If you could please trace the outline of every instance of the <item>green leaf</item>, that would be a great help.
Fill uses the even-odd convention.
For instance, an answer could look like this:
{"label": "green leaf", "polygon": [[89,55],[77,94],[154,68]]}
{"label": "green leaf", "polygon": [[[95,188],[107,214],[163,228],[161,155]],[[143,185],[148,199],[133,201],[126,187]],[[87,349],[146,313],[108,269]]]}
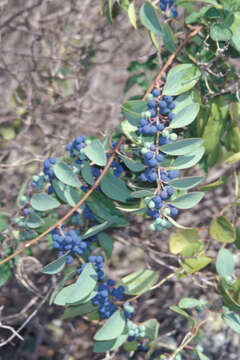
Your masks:
{"label": "green leaf", "polygon": [[[3,263],[5,264],[0,265],[0,287],[2,287],[7,281],[11,276],[12,275],[11,270],[9,264]],[[1,258],[0,261],[2,260]]]}
{"label": "green leaf", "polygon": [[141,113],[147,110],[147,104],[145,101],[139,100],[133,100],[131,101],[125,102],[121,107],[121,111],[122,113],[132,126],[138,126],[139,122],[140,121],[142,117]]}
{"label": "green leaf", "polygon": [[135,10],[135,6],[133,1],[132,3],[130,3],[128,10],[128,16],[130,20],[131,23],[136,30],[137,30],[137,20]]}
{"label": "green leaf", "polygon": [[85,163],[84,161],[84,165],[81,169],[81,174],[83,178],[89,185],[93,186],[94,184],[94,179],[92,174],[91,167],[87,161]]}
{"label": "green leaf", "polygon": [[110,172],[107,172],[107,173],[103,178],[100,183],[100,187],[103,193],[112,199],[115,200],[122,202],[126,202],[130,196],[131,192],[122,180],[117,177],[113,176]]}
{"label": "green leaf", "polygon": [[183,93],[193,88],[198,81],[201,75],[201,73],[199,69],[194,65],[190,64],[179,64],[181,65],[177,65],[171,69],[168,73],[165,86],[163,91],[164,95],[178,95]]}
{"label": "green leaf", "polygon": [[[137,133],[137,126],[132,125],[129,121],[125,120],[126,121],[122,121],[120,125],[122,131],[125,136],[129,139],[135,144],[140,144],[141,142],[140,138],[138,137],[136,131]],[[137,125],[139,121],[138,119],[137,123]]]}
{"label": "green leaf", "polygon": [[232,35],[232,33],[230,29],[220,24],[215,24],[211,26],[210,31],[210,37],[215,41],[228,41],[231,39]]}
{"label": "green leaf", "polygon": [[139,191],[132,192],[130,196],[130,198],[145,198],[147,196],[153,196],[154,192],[155,191],[145,190],[137,190]]}
{"label": "green leaf", "polygon": [[126,330],[125,332],[115,339],[110,340],[106,341],[97,341],[95,345],[94,344],[93,352],[98,353],[100,353],[110,351],[118,348],[124,343],[125,343],[128,337],[128,333]]}
{"label": "green leaf", "polygon": [[150,319],[140,324],[145,326],[146,335],[149,337],[150,341],[153,341],[157,339],[159,331],[160,324],[159,323],[156,319]]}
{"label": "green leaf", "polygon": [[222,316],[223,320],[228,324],[228,326],[236,332],[240,334],[240,315],[237,314],[231,311],[226,311],[228,312],[224,312]]}
{"label": "green leaf", "polygon": [[189,138],[191,139],[186,139],[177,141],[170,144],[167,144],[159,147],[160,151],[170,155],[185,155],[190,153],[194,151],[198,148],[199,148],[203,141],[199,138]]}
{"label": "green leaf", "polygon": [[1,232],[7,229],[8,227],[8,223],[7,219],[8,219],[6,215],[4,214],[0,214],[0,232]]}
{"label": "green leaf", "polygon": [[173,254],[179,254],[183,256],[192,256],[196,254],[201,248],[202,244],[199,240],[198,232],[197,229],[185,229],[180,231],[173,234],[170,239],[169,244],[170,252]]}
{"label": "green leaf", "polygon": [[163,28],[163,41],[166,48],[169,52],[173,53],[176,49],[176,47],[174,35],[171,29],[167,23],[164,23]]}
{"label": "green leaf", "polygon": [[40,211],[46,211],[54,209],[60,206],[60,202],[51,196],[45,193],[38,193],[33,196],[30,201],[31,205],[35,210]]}
{"label": "green leaf", "polygon": [[210,360],[209,357],[206,356],[206,355],[199,351],[197,351],[197,353],[199,357],[200,360]]}
{"label": "green leaf", "polygon": [[87,263],[87,264],[78,278],[74,288],[69,295],[66,302],[69,304],[73,304],[78,302],[84,299],[90,295],[94,289],[96,285],[97,281],[97,274],[92,264],[91,263]]}
{"label": "green leaf", "polygon": [[30,214],[26,221],[26,224],[29,228],[34,229],[38,228],[44,224],[44,222],[37,214],[31,213]]}
{"label": "green leaf", "polygon": [[54,289],[50,297],[49,304],[50,305],[52,305],[54,301],[54,300],[59,292],[69,280],[70,280],[75,276],[77,269],[75,266],[67,266],[64,271],[64,275],[62,279],[57,285]]}
{"label": "green leaf", "polygon": [[71,186],[64,184],[60,181],[56,179],[55,178],[52,182],[53,187],[55,192],[59,199],[73,207],[80,201],[81,197],[78,192],[78,191],[71,187]]}
{"label": "green leaf", "polygon": [[212,183],[204,185],[198,187],[198,190],[204,191],[208,191],[219,187],[223,185],[229,178],[230,177],[226,175],[226,176],[221,177],[216,181]]}
{"label": "green leaf", "polygon": [[184,298],[182,298],[179,302],[179,307],[183,309],[192,308],[206,304],[206,301],[202,299],[199,300],[194,298],[186,297]]}
{"label": "green leaf", "polygon": [[176,169],[186,169],[191,167],[197,164],[201,159],[205,151],[204,147],[200,146],[199,148],[190,154],[185,155],[183,156],[179,156],[170,166],[171,168]]}
{"label": "green leaf", "polygon": [[161,52],[161,48],[160,47],[157,39],[155,34],[151,31],[150,30],[149,36],[150,34],[150,38],[153,44],[158,51],[159,52]]}
{"label": "green leaf", "polygon": [[229,109],[222,97],[220,97],[212,103],[210,115],[204,129],[203,138],[204,142],[204,146],[206,150],[206,155],[208,155],[208,166],[212,166],[218,161],[219,157],[219,148],[222,136],[226,129],[226,125],[227,119],[229,113]]}
{"label": "green leaf", "polygon": [[188,313],[177,306],[173,306],[175,305],[171,306],[170,305],[170,310],[171,310],[183,316],[188,320],[189,320],[190,324],[193,326],[195,325],[195,321],[194,320]]}
{"label": "green leaf", "polygon": [[95,310],[96,308],[97,307],[93,305],[91,301],[88,302],[80,305],[72,306],[71,306],[65,309],[64,312],[62,319],[65,320],[74,317],[80,316],[91,312]]}
{"label": "green leaf", "polygon": [[120,336],[123,332],[125,327],[125,319],[124,314],[122,310],[118,310],[113,314],[97,332],[94,337],[94,340],[98,341],[102,341],[115,339]]}
{"label": "green leaf", "polygon": [[239,161],[240,161],[240,152],[238,152],[234,154],[229,157],[225,160],[225,163],[229,165],[233,164]]}
{"label": "green leaf", "polygon": [[95,164],[99,166],[105,166],[107,162],[107,158],[103,146],[99,140],[96,139],[92,141],[91,144],[86,146],[84,150],[85,155]]}
{"label": "green leaf", "polygon": [[204,193],[202,192],[193,192],[186,194],[179,197],[175,199],[170,204],[180,209],[189,209],[193,207],[200,202],[204,195]]}
{"label": "green leaf", "polygon": [[44,267],[43,267],[42,271],[44,274],[48,274],[52,275],[57,273],[59,272],[64,268],[65,264],[66,257],[69,255],[70,251],[67,252],[67,253],[50,263]]}
{"label": "green leaf", "polygon": [[162,30],[155,11],[153,6],[148,2],[145,2],[142,6],[140,10],[139,16],[142,24],[150,31],[158,35],[162,35]]}
{"label": "green leaf", "polygon": [[99,192],[95,192],[91,194],[91,195],[87,200],[87,204],[96,217],[99,221],[100,222],[103,220],[108,220],[114,216],[114,226],[127,226],[128,222],[122,214],[115,206],[113,202],[103,194]]}
{"label": "green leaf", "polygon": [[112,237],[109,235],[103,232],[101,233],[99,233],[97,237],[100,245],[104,251],[106,255],[107,258],[110,258],[112,254],[114,241]]}
{"label": "green leaf", "polygon": [[203,254],[204,255],[201,255],[197,258],[192,258],[188,259],[183,262],[184,268],[190,274],[197,272],[207,266],[212,260],[211,258]]}
{"label": "green leaf", "polygon": [[113,24],[112,9],[112,0],[106,0],[106,15],[109,23],[112,24]]}
{"label": "green leaf", "polygon": [[190,124],[194,121],[199,112],[200,108],[200,105],[197,103],[193,103],[189,105],[188,105],[184,108],[178,113],[176,114],[175,118],[171,121],[170,126],[170,128],[181,128]]}
{"label": "green leaf", "polygon": [[187,190],[192,188],[198,185],[204,178],[205,177],[184,177],[186,178],[175,179],[171,180],[168,184],[174,188],[175,189],[183,190]]}
{"label": "green leaf", "polygon": [[131,159],[125,156],[121,155],[120,156],[120,157],[124,163],[127,167],[129,169],[134,172],[140,172],[144,170],[145,168],[145,167],[142,163],[134,161]]}
{"label": "green leaf", "polygon": [[115,217],[116,216],[113,216],[106,221],[100,224],[94,226],[88,229],[86,233],[81,237],[83,241],[89,238],[108,228],[114,223]]}
{"label": "green leaf", "polygon": [[138,295],[143,293],[147,291],[157,282],[158,278],[158,274],[155,272],[151,270],[147,269],[144,269],[137,271],[130,274],[126,276],[120,280],[119,285],[120,285],[124,286],[126,290],[125,293],[129,295]]}
{"label": "green leaf", "polygon": [[87,263],[87,264],[78,278],[78,279],[75,283],[68,286],[62,289],[58,294],[55,299],[54,303],[58,305],[62,305],[63,306],[67,304],[72,304],[80,302],[82,300],[86,299],[93,291],[96,285],[97,281],[97,275],[95,270],[92,264],[91,263]]}
{"label": "green leaf", "polygon": [[58,162],[60,163],[55,164],[52,168],[56,176],[61,182],[65,184],[73,187],[80,188],[82,185],[77,176],[73,171],[69,165],[63,162]]}
{"label": "green leaf", "polygon": [[239,25],[240,21],[240,12],[236,12],[232,15],[234,15],[234,20],[230,27],[230,29],[232,32],[232,37],[230,41],[231,45],[239,52],[240,52],[240,29]]}
{"label": "green leaf", "polygon": [[219,216],[213,220],[210,227],[210,235],[216,240],[220,242],[227,243],[231,243],[235,241],[236,239],[236,232],[233,226],[227,218],[223,216]]}
{"label": "green leaf", "polygon": [[228,280],[228,278],[232,276],[234,269],[235,265],[234,262],[234,258],[232,254],[229,250],[225,249],[221,249],[218,254],[217,256],[216,263],[216,269],[218,273],[220,276],[221,277],[227,280]]}

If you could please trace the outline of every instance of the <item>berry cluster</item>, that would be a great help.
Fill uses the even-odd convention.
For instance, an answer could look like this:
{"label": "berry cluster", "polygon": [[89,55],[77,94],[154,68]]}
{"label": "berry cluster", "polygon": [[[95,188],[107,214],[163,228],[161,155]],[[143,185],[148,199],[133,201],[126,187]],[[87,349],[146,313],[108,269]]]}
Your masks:
{"label": "berry cluster", "polygon": [[69,155],[73,158],[80,155],[81,160],[83,160],[85,159],[84,150],[87,144],[86,136],[84,135],[80,135],[73,140],[71,144],[70,143],[66,145],[66,150],[71,154]]}
{"label": "berry cluster", "polygon": [[36,188],[38,190],[42,189],[43,186],[46,181],[48,181],[50,182],[50,186],[48,188],[48,192],[49,194],[54,192],[53,186],[52,185],[52,181],[55,177],[54,170],[53,172],[52,167],[55,163],[56,165],[56,159],[55,157],[51,157],[43,161],[43,170],[44,176],[34,176],[32,181],[30,184],[30,185],[32,188]]}
{"label": "berry cluster", "polygon": [[153,198],[146,197],[145,201],[145,205],[147,205],[147,215],[154,219],[154,223],[150,225],[150,229],[161,231],[166,227],[171,227],[172,225],[166,217],[167,216],[175,216],[178,214],[178,210],[169,204],[167,202],[174,193],[173,187],[167,185],[171,180],[179,177],[179,170],[168,170],[161,166],[162,161],[163,162],[166,155],[162,152],[159,147],[177,140],[177,134],[171,132],[169,125],[174,118],[174,114],[171,112],[175,107],[173,96],[162,96],[160,90],[156,88],[147,96],[148,106],[148,111],[142,113],[142,117],[138,130],[139,134],[143,135],[156,135],[156,144],[145,142],[144,146],[141,150],[141,154],[143,158],[143,162],[146,167],[145,171],[140,176],[140,180],[143,182],[147,182],[151,183],[158,182],[158,187],[155,192]]}
{"label": "berry cluster", "polygon": [[63,226],[62,226],[60,231],[60,233],[58,229],[54,229],[51,233],[52,234],[53,246],[55,249],[59,250],[58,256],[60,257],[64,255],[65,253],[69,251],[69,253],[64,261],[68,264],[72,263],[74,259],[74,254],[76,254],[80,256],[84,253],[87,248],[87,244],[86,241],[82,241],[80,237],[74,230],[70,230],[66,233]]}
{"label": "berry cluster", "polygon": [[126,289],[122,286],[114,287],[115,283],[113,279],[109,279],[104,283],[102,283],[98,285],[98,292],[97,294],[92,300],[93,305],[98,306],[100,305],[99,309],[100,317],[103,319],[109,318],[115,311],[117,309],[113,302],[114,301],[123,299],[123,294],[125,290]]}
{"label": "berry cluster", "polygon": [[158,5],[161,10],[165,12],[172,17],[175,18],[178,16],[178,12],[175,5],[174,7],[174,4],[175,0],[160,0],[159,4]]}
{"label": "berry cluster", "polygon": [[128,321],[128,326],[129,330],[128,335],[129,333],[128,341],[133,341],[138,339],[139,338],[144,338],[146,335],[146,329],[144,325],[138,325],[132,322],[133,321]]}

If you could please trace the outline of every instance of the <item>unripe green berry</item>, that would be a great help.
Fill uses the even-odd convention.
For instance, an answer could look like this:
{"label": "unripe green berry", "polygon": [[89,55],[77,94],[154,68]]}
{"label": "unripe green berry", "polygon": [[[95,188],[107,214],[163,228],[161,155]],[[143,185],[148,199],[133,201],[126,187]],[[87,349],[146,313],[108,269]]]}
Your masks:
{"label": "unripe green berry", "polygon": [[141,149],[141,152],[143,155],[147,153],[148,151],[148,149],[144,147],[144,148]]}
{"label": "unripe green berry", "polygon": [[146,112],[142,112],[141,114],[142,118],[145,118],[146,116]]}
{"label": "unripe green berry", "polygon": [[165,129],[162,133],[162,136],[168,138],[169,134],[169,130]]}
{"label": "unripe green berry", "polygon": [[147,149],[149,149],[151,147],[152,143],[150,142],[145,142],[144,144]]}
{"label": "unripe green berry", "polygon": [[161,218],[157,218],[155,221],[155,222],[157,225],[161,225],[162,223],[162,219]]}
{"label": "unripe green berry", "polygon": [[169,139],[173,141],[176,141],[178,137],[176,133],[172,133],[171,135],[170,133]]}
{"label": "unripe green berry", "polygon": [[146,118],[150,118],[151,116],[151,112],[150,111],[146,111],[145,114]]}
{"label": "unripe green berry", "polygon": [[143,325],[140,325],[139,327],[140,331],[145,331],[146,329],[147,328]]}
{"label": "unripe green berry", "polygon": [[148,205],[151,200],[152,200],[151,197],[146,197],[144,200],[144,204],[147,205]]}
{"label": "unripe green berry", "polygon": [[166,219],[162,219],[162,223],[160,224],[164,227],[168,227],[167,226],[168,221]]}
{"label": "unripe green berry", "polygon": [[130,330],[128,334],[130,335],[128,336],[135,336],[135,331],[134,330]]}
{"label": "unripe green berry", "polygon": [[164,211],[164,215],[169,216],[171,212],[171,210],[169,208],[165,208]]}
{"label": "unripe green berry", "polygon": [[20,222],[21,221],[22,221],[20,217],[15,217],[14,219],[15,223],[19,224]]}
{"label": "unripe green berry", "polygon": [[158,225],[157,227],[157,231],[162,232],[163,228],[161,225]]}
{"label": "unripe green berry", "polygon": [[151,223],[153,224],[150,224],[149,228],[151,231],[155,231],[156,230],[156,226],[155,223]]}
{"label": "unripe green berry", "polygon": [[151,209],[154,209],[155,208],[155,204],[153,200],[152,200],[148,203],[148,207]]}
{"label": "unripe green berry", "polygon": [[149,101],[154,99],[153,93],[152,95],[151,93],[147,95],[146,99]]}
{"label": "unripe green berry", "polygon": [[38,182],[38,181],[40,177],[38,175],[34,175],[32,179],[34,182]]}
{"label": "unripe green berry", "polygon": [[166,228],[171,228],[173,225],[168,221],[167,220]]}

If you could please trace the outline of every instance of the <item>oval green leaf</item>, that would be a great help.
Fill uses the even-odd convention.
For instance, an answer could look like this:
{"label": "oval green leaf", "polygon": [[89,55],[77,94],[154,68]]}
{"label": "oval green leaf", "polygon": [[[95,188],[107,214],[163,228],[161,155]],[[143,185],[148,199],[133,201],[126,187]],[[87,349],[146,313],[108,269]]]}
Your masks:
{"label": "oval green leaf", "polygon": [[198,81],[201,75],[201,73],[199,69],[195,65],[189,64],[179,64],[181,65],[177,65],[171,69],[168,73],[165,86],[163,91],[164,95],[178,95],[183,93],[193,88]]}
{"label": "oval green leaf", "polygon": [[186,177],[184,178],[171,180],[168,184],[174,188],[175,189],[183,190],[187,190],[192,188],[199,184],[204,178],[205,177]]}
{"label": "oval green leaf", "polygon": [[227,218],[223,216],[219,216],[213,220],[210,227],[210,235],[216,240],[220,242],[227,243],[231,243],[235,241],[236,239],[236,232],[233,226]]}
{"label": "oval green leaf", "polygon": [[172,144],[167,144],[159,147],[160,151],[161,151],[169,155],[174,155],[172,156],[181,155],[185,155],[190,153],[194,151],[198,148],[200,147],[200,146],[203,142],[203,140],[199,138],[190,138],[188,139],[181,140],[171,143]]}
{"label": "oval green leaf", "polygon": [[180,209],[189,209],[193,207],[200,202],[204,195],[204,193],[202,192],[192,192],[187,194],[186,194],[179,197],[172,201],[171,204],[172,205]]}
{"label": "oval green leaf", "polygon": [[128,16],[131,23],[136,30],[137,30],[137,20],[136,15],[134,2],[130,3],[130,4],[128,8]]}
{"label": "oval green leaf", "polygon": [[44,267],[43,267],[42,271],[44,274],[48,274],[52,275],[57,273],[61,271],[64,268],[65,264],[66,257],[67,257],[70,251],[67,252],[67,253],[50,263]]}
{"label": "oval green leaf", "polygon": [[197,103],[193,103],[187,106],[178,113],[176,114],[175,118],[171,121],[170,128],[181,128],[190,124],[194,121],[199,112],[200,108],[200,105]]}
{"label": "oval green leaf", "polygon": [[172,163],[170,167],[174,169],[178,169],[180,170],[189,168],[197,164],[201,159],[205,151],[204,147],[200,146],[197,150],[190,154],[180,156]]}
{"label": "oval green leaf", "polygon": [[145,2],[142,6],[140,10],[139,16],[142,23],[148,30],[158,35],[162,35],[162,30],[155,11],[153,6],[148,2]]}
{"label": "oval green leaf", "polygon": [[97,282],[97,275],[95,270],[92,264],[88,263],[80,275],[77,281],[74,285],[75,285],[74,288],[65,301],[69,304],[73,304],[78,302],[86,298],[91,294],[95,287]]}
{"label": "oval green leaf", "polygon": [[60,206],[60,202],[51,196],[45,193],[39,193],[37,194],[36,194],[32,197],[30,202],[32,207],[36,210],[39,211],[46,211],[54,209]]}
{"label": "oval green leaf", "polygon": [[221,249],[218,254],[217,256],[216,263],[216,269],[220,277],[221,277],[227,280],[227,278],[232,276],[234,269],[235,265],[234,262],[234,258],[232,254],[229,250],[225,249]]}
{"label": "oval green leaf", "polygon": [[82,185],[77,176],[73,171],[69,165],[63,162],[58,162],[60,163],[55,164],[52,168],[56,176],[61,182],[65,184],[73,187],[80,188]]}
{"label": "oval green leaf", "polygon": [[109,172],[103,177],[103,178],[100,183],[100,187],[103,193],[112,199],[115,200],[122,202],[126,202],[130,196],[131,192],[126,185],[122,180],[114,176]]}
{"label": "oval green leaf", "polygon": [[130,274],[126,276],[120,280],[119,285],[121,285],[125,287],[125,293],[129,295],[138,295],[143,293],[147,291],[157,282],[158,278],[158,274],[152,270],[148,269],[144,269],[137,271]]}
{"label": "oval green leaf", "polygon": [[192,308],[206,304],[206,301],[202,299],[199,300],[194,298],[186,297],[187,298],[182,298],[179,302],[179,307],[183,309]]}
{"label": "oval green leaf", "polygon": [[113,314],[97,332],[93,338],[97,341],[102,341],[115,339],[118,337],[123,333],[125,326],[126,321],[122,310],[118,310]]}
{"label": "oval green leaf", "polygon": [[95,164],[99,166],[105,166],[107,162],[107,158],[103,146],[99,140],[96,139],[92,141],[90,145],[86,146],[84,150],[85,155]]}

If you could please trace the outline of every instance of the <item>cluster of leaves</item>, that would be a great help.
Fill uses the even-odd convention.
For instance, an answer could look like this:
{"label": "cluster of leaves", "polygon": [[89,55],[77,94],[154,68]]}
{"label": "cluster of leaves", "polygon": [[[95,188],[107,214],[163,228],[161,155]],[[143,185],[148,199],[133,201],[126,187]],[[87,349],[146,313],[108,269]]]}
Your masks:
{"label": "cluster of leaves", "polygon": [[[164,227],[176,226],[182,229],[171,236],[169,243],[169,252],[181,258],[181,264],[174,275],[180,278],[198,272],[214,260],[205,253],[204,241],[199,228],[185,228],[175,220],[171,209],[191,209],[202,199],[204,192],[219,187],[232,177],[225,176],[210,184],[199,186],[203,177],[180,177],[177,171],[188,169],[199,163],[205,171],[223,160],[228,164],[235,164],[240,158],[240,135],[238,125],[240,108],[238,101],[237,75],[227,61],[228,57],[239,57],[240,48],[237,24],[240,8],[238,2],[208,0],[208,5],[194,12],[190,1],[178,0],[174,5],[182,5],[186,12],[183,25],[193,30],[194,34],[179,49],[178,30],[174,27],[176,21],[169,11],[164,11],[154,2],[146,1],[138,12],[141,23],[159,52],[163,43],[163,62],[172,54],[180,64],[172,67],[164,81],[158,79],[143,98],[127,101],[121,108],[124,118],[117,130],[110,129],[103,141],[93,137],[79,136],[66,147],[69,154],[60,158],[52,158],[45,160],[42,174],[33,178],[20,192],[18,201],[19,211],[15,219],[16,226],[12,234],[16,241],[34,241],[45,236],[53,248],[60,250],[58,259],[43,268],[42,272],[51,276],[63,270],[63,277],[51,296],[50,303],[65,307],[63,318],[67,319],[77,316],[87,316],[89,321],[107,319],[95,335],[94,352],[112,351],[123,345],[126,351],[146,351],[150,354],[158,337],[159,323],[155,318],[136,324],[132,321],[135,311],[130,304],[135,298],[159,286],[157,272],[147,269],[140,270],[120,279],[116,285],[102,269],[104,262],[111,258],[115,239],[110,234],[111,230],[128,226],[124,212],[156,220],[149,229],[162,231]],[[234,261],[230,250],[221,249],[216,260],[216,269],[219,277],[216,291],[222,296],[224,303],[222,317],[231,328],[240,333],[240,318],[239,278],[234,276]],[[236,218],[239,207],[239,193],[238,176],[235,170],[235,198],[210,225],[208,232],[212,238],[225,244],[234,243],[239,249],[240,233]],[[192,327],[192,336],[173,353],[171,359],[181,358],[180,353],[189,342],[195,338],[203,321],[198,322],[185,310],[195,308],[209,312],[206,301],[185,297],[172,310],[185,317]],[[109,0],[103,4],[110,24],[121,7],[126,11],[134,28],[138,28],[134,1],[120,1],[113,3]],[[8,232],[8,218],[3,214],[0,219],[1,240],[6,249],[6,256],[15,250],[7,248]],[[1,285],[10,277],[13,263],[0,265]],[[141,66],[137,61],[131,69],[156,67],[155,55]],[[140,86],[146,87],[146,82],[137,77],[126,85],[126,92],[137,81]],[[196,347],[191,355],[207,360],[200,347]],[[171,119],[165,107],[167,102],[172,103]],[[224,216],[224,211],[234,210],[228,217]],[[196,185],[200,191],[187,192]],[[68,209],[66,216],[62,217],[62,209]],[[171,171],[175,171],[177,178],[170,177]],[[159,159],[150,164],[152,157]],[[154,170],[154,177],[148,176]]]}

